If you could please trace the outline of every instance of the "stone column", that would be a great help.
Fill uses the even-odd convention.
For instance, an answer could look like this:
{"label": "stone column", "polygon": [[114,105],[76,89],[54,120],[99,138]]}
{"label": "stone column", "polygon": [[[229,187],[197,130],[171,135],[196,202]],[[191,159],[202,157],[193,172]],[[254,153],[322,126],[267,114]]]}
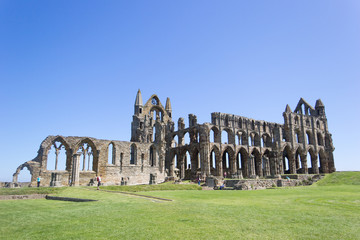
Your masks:
{"label": "stone column", "polygon": [[302,170],[303,175],[304,174],[308,174],[307,158],[307,156],[305,155],[301,156],[303,155],[300,155]]}
{"label": "stone column", "polygon": [[80,159],[81,153],[75,153],[73,156],[73,160],[72,173],[72,177],[71,186],[79,186],[79,169]]}
{"label": "stone column", "polygon": [[315,157],[313,158],[311,155],[312,167],[312,173],[315,174],[319,174],[318,159],[319,158]]}
{"label": "stone column", "polygon": [[235,154],[234,156],[230,156],[229,154],[229,162],[231,163],[230,165],[230,169],[231,175],[237,175],[237,167],[236,162],[236,158]]}
{"label": "stone column", "polygon": [[283,158],[282,154],[278,154],[278,156],[277,160],[278,164],[277,163],[278,169],[277,174],[284,174],[284,171]]}
{"label": "stone column", "polygon": [[255,178],[256,177],[255,166],[255,162],[254,162],[255,160],[253,156],[249,156],[249,172],[248,176],[251,178]]}
{"label": "stone column", "polygon": [[296,167],[294,155],[293,157],[292,155],[289,159],[289,166],[290,174],[296,174]]}
{"label": "stone column", "polygon": [[250,175],[247,174],[249,173],[248,168],[248,163],[249,159],[248,155],[244,155],[246,156],[244,157],[241,156],[242,170],[242,174],[244,178],[246,178]]}
{"label": "stone column", "polygon": [[55,160],[55,170],[57,170],[58,164],[58,160],[59,150],[57,147],[55,150],[56,159]]}
{"label": "stone column", "polygon": [[201,161],[201,173],[202,177],[210,176],[211,175],[210,164],[211,166],[209,155],[210,157],[208,150],[208,146],[204,144],[201,144],[201,148],[202,150],[200,152],[200,157],[199,161]]}
{"label": "stone column", "polygon": [[261,156],[260,159],[257,161],[255,161],[255,166],[257,171],[256,170],[255,173],[256,176],[256,172],[257,172],[258,172],[258,176],[261,177],[263,176],[262,161]]}
{"label": "stone column", "polygon": [[86,159],[86,151],[84,148],[83,157],[83,166],[82,171],[85,171]]}
{"label": "stone column", "polygon": [[184,179],[185,177],[185,172],[186,166],[185,155],[180,155],[179,164],[180,175],[180,179]]}
{"label": "stone column", "polygon": [[90,168],[90,157],[92,153],[90,152],[88,152],[88,167],[87,169],[89,172]]}
{"label": "stone column", "polygon": [[221,157],[219,153],[217,160],[218,158],[218,162],[216,163],[217,165],[219,176],[222,177],[224,176],[223,167],[223,162]]}
{"label": "stone column", "polygon": [[175,160],[175,156],[174,154],[170,154],[170,161],[169,172],[170,176],[174,176],[175,175],[174,172]]}
{"label": "stone column", "polygon": [[264,176],[270,176],[270,167],[269,158],[265,157],[263,157],[264,169],[264,173],[263,171]]}

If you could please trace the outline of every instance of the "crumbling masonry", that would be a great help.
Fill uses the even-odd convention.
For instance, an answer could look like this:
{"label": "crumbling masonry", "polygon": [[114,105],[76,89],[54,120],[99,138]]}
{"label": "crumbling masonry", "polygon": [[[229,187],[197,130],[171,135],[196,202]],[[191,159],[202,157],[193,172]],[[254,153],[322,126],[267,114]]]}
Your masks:
{"label": "crumbling masonry", "polygon": [[[328,128],[324,104],[318,99],[314,108],[301,98],[293,112],[287,104],[284,114],[284,124],[273,123],[230,114],[218,113],[211,113],[211,123],[198,124],[195,115],[189,114],[187,128],[183,118],[178,119],[176,131],[172,117],[172,110],[169,97],[164,108],[157,95],[154,95],[143,105],[140,89],[136,97],[133,119],[131,127],[131,142],[95,139],[88,137],[76,137],[48,136],[41,144],[36,158],[19,166],[13,176],[13,182],[17,183],[17,176],[24,167],[28,168],[31,174],[31,186],[36,186],[36,178],[40,175],[42,179],[41,186],[65,186],[92,185],[95,177],[101,174],[104,185],[117,185],[152,184],[162,182],[167,179],[190,179],[212,177],[243,178],[267,177],[285,173],[294,174],[307,174],[330,173],[335,171],[332,138]],[[61,155],[64,159],[63,166],[59,166]],[[51,148],[54,153],[50,155]]]}

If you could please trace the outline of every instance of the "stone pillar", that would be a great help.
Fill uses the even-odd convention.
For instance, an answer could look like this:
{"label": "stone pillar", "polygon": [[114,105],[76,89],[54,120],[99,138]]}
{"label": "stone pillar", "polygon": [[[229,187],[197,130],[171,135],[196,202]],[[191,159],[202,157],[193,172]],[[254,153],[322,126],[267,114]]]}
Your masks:
{"label": "stone pillar", "polygon": [[251,178],[255,178],[256,177],[255,166],[255,162],[254,162],[255,160],[253,156],[249,156],[249,172],[248,176]]}
{"label": "stone pillar", "polygon": [[79,169],[80,159],[81,153],[75,153],[73,156],[72,174],[72,177],[71,186],[79,186]]}
{"label": "stone pillar", "polygon": [[210,157],[208,150],[208,146],[204,144],[201,144],[200,159],[199,161],[201,161],[201,173],[202,177],[206,177],[211,175],[210,164],[211,166],[209,155]]}
{"label": "stone pillar", "polygon": [[307,156],[305,155],[300,155],[301,160],[302,172],[304,174],[308,174],[307,158]]}
{"label": "stone pillar", "polygon": [[84,148],[83,157],[83,166],[82,171],[85,171],[86,159],[86,151]]}
{"label": "stone pillar", "polygon": [[90,168],[90,160],[91,152],[88,152],[88,167],[87,169],[89,172]]}
{"label": "stone pillar", "polygon": [[250,175],[247,174],[249,173],[248,168],[248,163],[249,159],[248,155],[244,155],[246,156],[244,157],[241,156],[242,168],[242,174],[244,178],[246,178]]}
{"label": "stone pillar", "polygon": [[314,157],[311,157],[312,165],[312,173],[315,174],[319,174],[318,158],[316,157],[312,158]]}
{"label": "stone pillar", "polygon": [[262,159],[261,158],[257,161],[255,161],[255,166],[257,171],[256,171],[255,172],[255,176],[256,174],[256,173],[257,172],[259,177],[262,177],[263,175],[262,163]]}
{"label": "stone pillar", "polygon": [[179,161],[180,178],[180,179],[184,179],[185,177],[185,172],[186,166],[185,155],[181,155]]}
{"label": "stone pillar", "polygon": [[290,174],[296,174],[296,167],[295,160],[294,156],[291,156],[289,160],[289,166]]}
{"label": "stone pillar", "polygon": [[275,159],[272,157],[271,156],[269,160],[270,168],[270,175],[273,176],[276,174]]}
{"label": "stone pillar", "polygon": [[229,154],[229,159],[230,157],[229,162],[231,163],[230,165],[230,169],[231,175],[237,175],[237,171],[236,158],[234,154],[234,156],[230,156]]}
{"label": "stone pillar", "polygon": [[284,171],[283,158],[282,154],[278,154],[277,163],[277,165],[278,169],[277,174],[284,174]]}
{"label": "stone pillar", "polygon": [[57,170],[58,164],[58,160],[59,150],[57,147],[55,150],[56,159],[55,160],[55,170]]}
{"label": "stone pillar", "polygon": [[170,154],[170,159],[169,174],[170,176],[174,176],[175,175],[174,172],[175,160],[175,156],[174,154]]}
{"label": "stone pillar", "polygon": [[264,169],[264,173],[263,171],[264,176],[268,176],[272,175],[270,173],[270,165],[269,158],[265,157],[263,157]]}
{"label": "stone pillar", "polygon": [[216,163],[217,165],[219,176],[222,177],[224,176],[223,166],[223,162],[221,157],[219,153],[217,160],[218,159],[219,159],[217,163]]}

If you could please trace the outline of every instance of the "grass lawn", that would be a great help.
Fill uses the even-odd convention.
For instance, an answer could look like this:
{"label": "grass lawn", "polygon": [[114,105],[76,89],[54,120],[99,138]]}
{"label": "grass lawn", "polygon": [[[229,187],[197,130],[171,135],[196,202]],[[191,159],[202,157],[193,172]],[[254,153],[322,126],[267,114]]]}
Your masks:
{"label": "grass lawn", "polygon": [[[52,194],[58,196],[97,199],[97,202],[86,202],[82,203],[44,200],[16,200],[0,201],[0,239],[195,239],[360,239],[360,185],[344,185],[339,181],[323,185],[320,183],[309,187],[286,188],[252,191],[206,191],[186,190],[154,191],[140,192],[140,194],[155,196],[175,200],[171,202],[163,202],[116,193],[97,191],[87,188],[62,188],[59,192]],[[327,181],[330,174],[323,181]]]}

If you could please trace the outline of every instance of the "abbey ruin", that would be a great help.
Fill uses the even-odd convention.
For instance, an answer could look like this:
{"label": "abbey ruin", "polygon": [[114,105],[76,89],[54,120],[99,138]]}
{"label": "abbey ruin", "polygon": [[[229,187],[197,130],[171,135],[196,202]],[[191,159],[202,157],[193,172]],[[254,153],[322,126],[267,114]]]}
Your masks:
{"label": "abbey ruin", "polygon": [[303,99],[299,101],[294,111],[287,105],[283,114],[284,124],[268,122],[225,113],[216,112],[211,114],[211,123],[198,124],[196,115],[189,114],[187,128],[183,118],[178,119],[176,125],[172,119],[172,110],[169,97],[164,108],[157,95],[152,95],[144,105],[140,89],[136,97],[131,128],[131,141],[102,140],[89,137],[78,137],[48,136],[41,144],[37,155],[34,159],[19,166],[13,176],[13,182],[17,183],[17,178],[21,170],[27,168],[31,175],[31,186],[36,186],[36,180],[39,175],[42,179],[41,186],[67,186],[92,185],[95,177],[101,174],[103,185],[115,185],[156,184],[166,180],[191,179],[211,177],[244,178],[255,178],[272,177],[282,174],[307,174],[330,173],[335,171],[333,154],[334,148],[325,113],[325,107],[321,100],[317,100],[314,108]]}

